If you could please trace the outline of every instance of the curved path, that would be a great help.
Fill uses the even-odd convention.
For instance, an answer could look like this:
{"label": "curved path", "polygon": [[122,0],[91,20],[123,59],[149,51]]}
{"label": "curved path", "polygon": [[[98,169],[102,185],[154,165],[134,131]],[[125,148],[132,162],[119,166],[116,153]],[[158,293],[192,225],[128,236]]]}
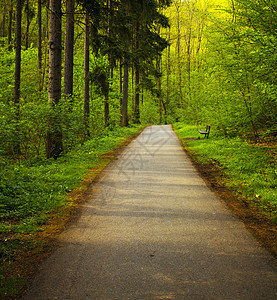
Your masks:
{"label": "curved path", "polygon": [[277,263],[257,242],[245,228],[243,224],[226,209],[220,200],[212,193],[199,176],[183,151],[177,138],[170,126],[153,126],[147,128],[136,140],[129,145],[117,161],[113,162],[103,173],[100,180],[94,187],[94,192],[90,200],[83,204],[82,213],[79,219],[60,236],[60,246],[51,257],[42,264],[40,272],[33,282],[31,289],[25,299],[112,299],[234,299],[277,299]]}

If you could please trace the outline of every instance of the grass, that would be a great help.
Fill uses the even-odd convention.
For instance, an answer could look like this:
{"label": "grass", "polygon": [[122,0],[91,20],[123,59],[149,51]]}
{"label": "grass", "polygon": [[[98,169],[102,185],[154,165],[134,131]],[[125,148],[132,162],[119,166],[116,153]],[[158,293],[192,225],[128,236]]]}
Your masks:
{"label": "grass", "polygon": [[[0,298],[4,297],[16,295],[25,283],[24,276],[17,271],[12,275],[7,273],[20,255],[34,248],[44,250],[43,234],[46,236],[52,233],[47,233],[45,227],[53,219],[67,216],[59,216],[59,214],[67,214],[66,207],[72,206],[74,210],[74,197],[72,193],[79,189],[86,189],[86,185],[80,185],[86,177],[87,185],[108,163],[112,158],[106,159],[105,155],[120,146],[126,139],[140,131],[141,126],[124,128],[118,127],[111,131],[105,131],[87,141],[85,144],[78,147],[56,160],[50,160],[38,158],[11,164],[6,166],[0,170],[0,259],[2,267],[0,270]],[[38,241],[38,237],[41,232],[41,236]]]}
{"label": "grass", "polygon": [[263,213],[271,217],[273,221],[277,222],[277,192],[276,188],[277,184],[276,153],[276,146],[259,145],[250,144],[242,140],[238,137],[232,138],[228,138],[213,134],[212,129],[209,139],[199,139],[199,135],[197,126],[187,125],[180,123],[173,125],[176,132],[186,145],[189,151],[193,153],[201,163],[215,163],[221,167],[226,176],[224,176],[225,184],[235,193],[239,196],[243,196],[250,200],[250,203],[257,208]]}

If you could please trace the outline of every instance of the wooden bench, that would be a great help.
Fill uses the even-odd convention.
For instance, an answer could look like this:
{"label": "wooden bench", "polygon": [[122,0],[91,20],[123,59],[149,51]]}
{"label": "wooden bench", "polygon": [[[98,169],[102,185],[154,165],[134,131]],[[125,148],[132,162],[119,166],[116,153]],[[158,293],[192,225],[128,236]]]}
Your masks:
{"label": "wooden bench", "polygon": [[207,125],[206,128],[206,130],[199,130],[200,135],[201,134],[204,134],[205,136],[206,137],[203,137],[208,139],[210,131],[210,127],[212,126]]}

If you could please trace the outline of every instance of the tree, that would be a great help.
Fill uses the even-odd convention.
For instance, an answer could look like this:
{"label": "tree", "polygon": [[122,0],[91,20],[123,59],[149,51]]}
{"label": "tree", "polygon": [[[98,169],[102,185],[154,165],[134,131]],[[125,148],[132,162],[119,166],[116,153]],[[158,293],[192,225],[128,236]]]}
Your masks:
{"label": "tree", "polygon": [[41,0],[38,0],[38,60],[39,84],[39,91],[43,90],[42,89],[42,52],[42,5]]}
{"label": "tree", "polygon": [[123,82],[123,95],[122,99],[121,116],[121,126],[127,126],[129,125],[128,112],[128,99],[129,81],[129,60],[127,56],[124,59],[124,63]]}
{"label": "tree", "polygon": [[67,97],[73,94],[73,63],[74,41],[74,0],[67,0],[66,3],[66,29],[65,42],[64,63],[64,93]]}
{"label": "tree", "polygon": [[89,83],[89,15],[86,11],[85,18],[85,22],[84,43],[84,113],[85,131],[87,136],[90,136],[89,125],[89,116],[90,112],[89,101],[89,88],[90,90]]}
{"label": "tree", "polygon": [[[135,63],[135,101],[134,118],[134,122],[136,123],[140,123],[140,90],[139,92],[140,86],[139,88],[140,81],[140,77],[139,60],[136,65]],[[136,26],[136,27],[135,46],[137,51],[139,50],[139,39],[140,41],[139,34],[140,24],[138,20]]]}
{"label": "tree", "polygon": [[[8,47],[9,51],[12,51],[12,29],[13,13],[14,13],[13,10],[13,2],[15,1],[11,0],[10,0],[10,4],[9,17],[8,36]],[[22,2],[21,4],[21,15],[22,13]]]}
{"label": "tree", "polygon": [[62,16],[61,5],[61,0],[50,0],[50,4],[49,6],[50,10],[49,31],[49,83],[48,98],[49,104],[51,108],[51,113],[49,121],[49,128],[47,136],[46,150],[47,158],[58,158],[61,154],[63,150],[62,132],[60,124],[59,104],[61,97],[61,54],[62,50],[61,39],[62,34],[61,29],[61,20]]}
{"label": "tree", "polygon": [[[20,97],[20,93],[21,71],[21,31],[22,9],[22,2],[21,0],[17,0],[16,9],[16,29],[15,48],[16,52],[15,65],[15,74],[14,95],[14,102],[16,114],[16,118],[18,122],[19,120],[19,113]],[[17,139],[14,144],[14,152],[17,154],[21,153],[20,152],[20,144],[18,138],[18,133],[17,135],[16,133]],[[19,129],[17,127],[16,129],[17,133]]]}

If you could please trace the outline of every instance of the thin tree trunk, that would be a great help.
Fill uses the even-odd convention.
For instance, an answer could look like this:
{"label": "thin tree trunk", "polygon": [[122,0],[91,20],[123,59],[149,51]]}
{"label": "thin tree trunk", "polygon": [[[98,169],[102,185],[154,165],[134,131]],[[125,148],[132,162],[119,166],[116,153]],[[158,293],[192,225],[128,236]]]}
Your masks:
{"label": "thin tree trunk", "polygon": [[41,12],[42,8],[41,4],[41,0],[38,0],[38,65],[39,87],[39,91],[42,91],[42,16]]}
{"label": "thin tree trunk", "polygon": [[125,56],[124,63],[124,70],[123,89],[123,95],[122,102],[121,121],[121,126],[127,126],[129,125],[128,116],[128,100],[129,82],[129,62],[127,58]]}
{"label": "thin tree trunk", "polygon": [[109,113],[110,115],[109,106],[109,82],[107,82],[107,92],[105,94],[104,109],[104,116],[105,126],[107,127],[109,124]]}
{"label": "thin tree trunk", "polygon": [[89,122],[90,109],[89,104],[89,89],[90,91],[89,82],[89,76],[88,78],[89,72],[89,16],[88,11],[85,15],[85,23],[84,44],[84,118],[86,135],[90,137]]}
{"label": "thin tree trunk", "polygon": [[[122,69],[122,60],[120,57],[119,70],[119,81],[120,91],[120,95],[124,94],[123,93],[123,83],[122,76],[123,78],[122,72],[123,74]],[[120,108],[122,112],[122,95],[120,98]]]}
{"label": "thin tree trunk", "polygon": [[74,42],[74,0],[67,0],[66,3],[66,28],[65,43],[64,64],[64,93],[67,97],[73,94],[73,64]]}
{"label": "thin tree trunk", "polygon": [[[20,99],[20,93],[21,71],[21,31],[22,9],[22,2],[21,0],[17,0],[16,9],[16,29],[15,48],[16,52],[15,63],[15,74],[14,95],[14,104],[16,112],[16,120],[19,121]],[[19,129],[17,125],[16,128],[16,134],[17,138],[14,144],[14,153],[16,154],[20,154],[20,144],[18,134]]]}
{"label": "thin tree trunk", "polygon": [[[159,122],[161,125],[162,121],[162,107],[161,90],[161,78],[160,76],[156,79],[158,94],[159,111]],[[160,54],[157,58],[156,64],[156,68],[159,74],[161,73],[161,57]]]}
{"label": "thin tree trunk", "polygon": [[20,93],[20,83],[21,63],[21,29],[22,9],[22,4],[21,0],[17,0],[16,13],[16,35],[15,48],[16,52],[15,65],[15,82],[14,101],[15,105],[17,106],[19,105]]}
{"label": "thin tree trunk", "polygon": [[[44,64],[42,72],[42,83],[41,90],[43,90],[45,86],[45,82],[47,67],[47,61],[49,53],[48,51],[47,53],[48,46],[45,42],[45,49],[44,54],[45,52],[44,59]],[[47,8],[46,13],[46,23],[44,27],[43,28],[43,33],[42,38],[45,39],[49,40],[49,11]]]}
{"label": "thin tree trunk", "polygon": [[[13,12],[13,0],[11,0],[10,3],[9,18],[8,35],[8,50],[11,51],[12,51],[13,47],[12,42],[12,28]],[[21,9],[22,11],[22,8]]]}
{"label": "thin tree trunk", "polygon": [[27,50],[29,46],[29,32],[30,22],[29,7],[29,0],[26,1],[27,11],[26,26],[26,33],[25,48]]}
{"label": "thin tree trunk", "polygon": [[182,98],[182,73],[181,54],[181,38],[180,19],[180,10],[181,0],[179,4],[176,3],[177,15],[177,42],[176,46],[177,56],[177,63],[178,69],[177,67],[178,73],[178,79],[179,101],[179,106],[180,108],[183,107]]}
{"label": "thin tree trunk", "polygon": [[52,111],[49,122],[49,128],[47,137],[46,150],[47,158],[58,158],[63,151],[62,132],[60,124],[60,117],[58,104],[59,104],[61,97],[61,51],[62,53],[61,40],[62,33],[61,30],[61,20],[62,16],[61,7],[61,0],[50,0],[50,11],[49,34],[49,81],[48,100]]}
{"label": "thin tree trunk", "polygon": [[139,90],[140,76],[139,68],[137,67],[136,66],[135,73],[135,109],[134,114],[135,112],[135,117],[134,119],[135,123],[139,124],[140,122],[140,94]]}
{"label": "thin tree trunk", "polygon": [[[167,51],[167,84],[166,93],[165,116],[165,124],[167,124],[168,106],[169,106],[170,96],[170,85],[171,67],[171,62],[170,51],[171,49],[169,44]],[[170,40],[170,29],[169,27],[168,36],[168,40]]]}
{"label": "thin tree trunk", "polygon": [[[140,94],[139,89],[140,77],[140,73],[139,66],[138,63],[135,67],[135,101],[134,118],[134,122],[138,124],[139,122],[140,124]],[[139,48],[139,30],[140,26],[139,22],[137,22],[136,27],[136,50],[140,49]]]}
{"label": "thin tree trunk", "polygon": [[[109,124],[109,116],[110,112],[109,103],[109,83],[107,80],[107,85],[106,90],[104,104],[104,116],[105,126],[107,127]],[[111,0],[107,0],[107,11],[108,23],[107,34],[110,39],[110,25],[111,27],[110,20],[110,16]],[[110,76],[111,68],[111,63],[112,65],[111,59],[111,55],[109,52],[108,57],[109,64],[108,71],[108,77]],[[109,42],[107,46],[109,47]]]}

